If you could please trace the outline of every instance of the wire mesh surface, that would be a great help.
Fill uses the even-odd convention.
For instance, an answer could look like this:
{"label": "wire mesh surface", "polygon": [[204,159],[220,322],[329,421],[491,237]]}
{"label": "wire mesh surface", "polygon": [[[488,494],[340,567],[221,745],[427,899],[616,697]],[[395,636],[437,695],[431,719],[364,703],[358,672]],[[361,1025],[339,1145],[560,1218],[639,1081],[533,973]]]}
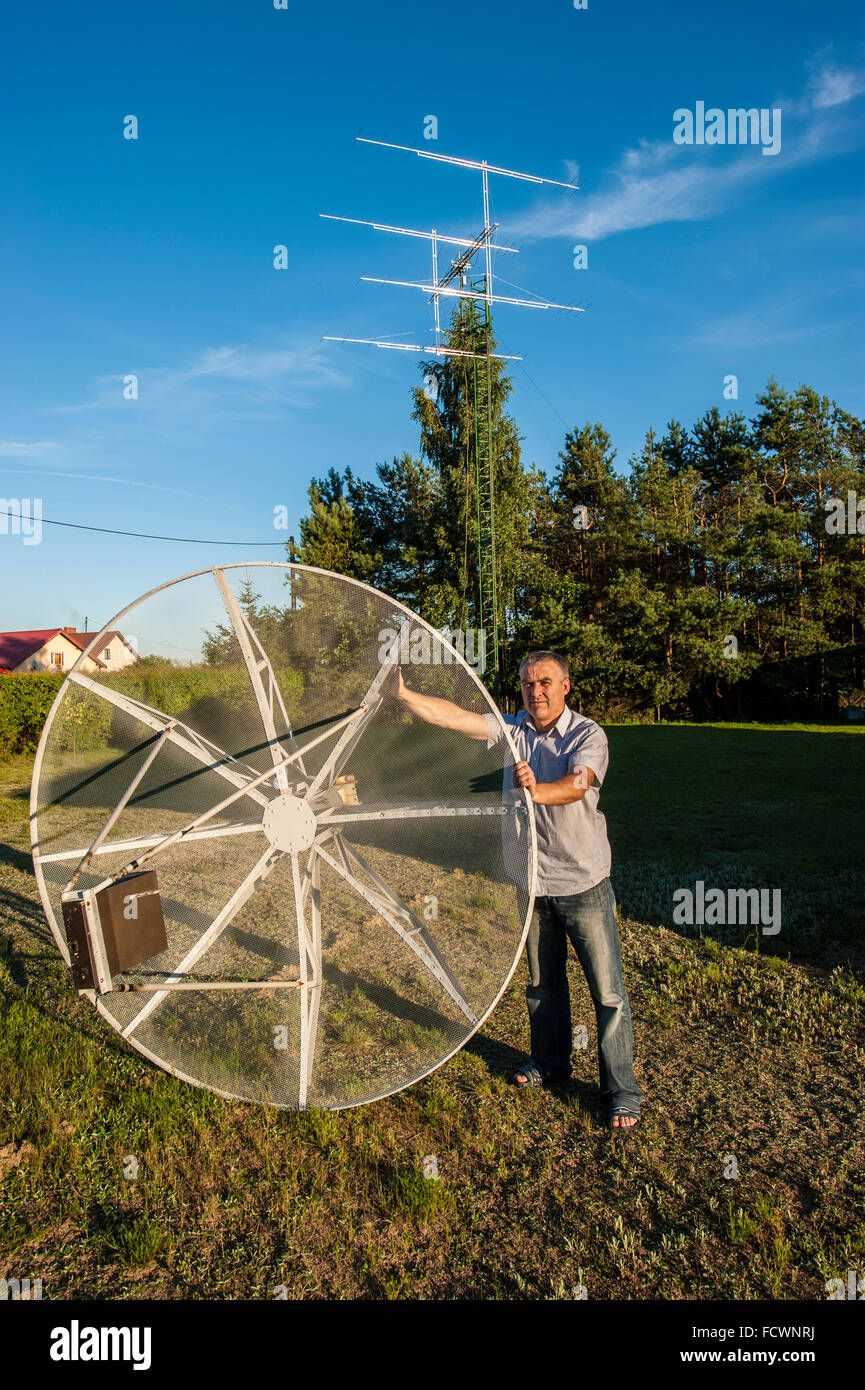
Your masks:
{"label": "wire mesh surface", "polygon": [[471,1036],[497,1001],[516,965],[531,911],[536,839],[530,800],[502,777],[502,749],[420,721],[388,689],[397,662],[407,686],[482,714],[496,709],[470,667],[428,625],[393,600],[355,581],[309,567],[264,563],[222,567],[173,581],[128,607],[103,630],[120,630],[141,657],[122,671],[95,670],[85,654],[71,671],[49,715],[36,758],[31,810],[34,863],[46,914],[68,962],[60,900],[64,891],[94,889],[140,865],[157,871],[169,947],[162,954],[114,978],[112,992],[92,997],[106,1017],[139,1050],[175,1075],[233,1097],[285,1106],[347,1107],[399,1090],[437,1067]]}

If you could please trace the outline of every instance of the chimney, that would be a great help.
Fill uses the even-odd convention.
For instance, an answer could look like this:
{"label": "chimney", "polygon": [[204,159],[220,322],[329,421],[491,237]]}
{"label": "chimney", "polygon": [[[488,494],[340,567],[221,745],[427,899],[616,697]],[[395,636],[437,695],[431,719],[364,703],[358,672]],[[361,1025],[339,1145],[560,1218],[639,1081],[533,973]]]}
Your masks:
{"label": "chimney", "polygon": [[77,629],[73,626],[62,627],[62,631],[65,633],[70,633],[74,634]]}

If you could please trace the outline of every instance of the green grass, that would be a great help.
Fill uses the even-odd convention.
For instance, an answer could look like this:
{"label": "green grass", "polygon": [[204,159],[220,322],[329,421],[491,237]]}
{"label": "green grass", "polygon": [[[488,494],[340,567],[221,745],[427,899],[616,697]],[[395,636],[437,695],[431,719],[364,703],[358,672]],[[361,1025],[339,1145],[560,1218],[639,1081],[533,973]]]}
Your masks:
{"label": "green grass", "polygon": [[[629,1140],[609,1134],[598,1097],[594,1011],[579,967],[570,961],[573,1021],[588,1028],[589,1048],[574,1053],[575,1078],[566,1086],[520,1094],[505,1081],[527,1047],[524,962],[480,1034],[437,1073],[389,1099],[356,1110],[288,1112],[229,1102],[175,1080],[128,1047],[72,989],[44,921],[27,855],[27,757],[0,765],[0,1277],[42,1277],[45,1298],[272,1298],[283,1284],[290,1298],[571,1299],[582,1284],[591,1299],[824,1298],[826,1280],[865,1268],[865,1151],[861,1123],[861,1078],[865,1049],[865,1000],[861,956],[863,742],[857,733],[663,726],[610,728],[611,768],[601,801],[610,827],[625,969],[634,1015],[638,1079],[647,1096],[641,1129]],[[670,891],[695,880],[744,883],[743,866],[784,891],[785,923],[779,937],[738,941],[729,933],[671,928]],[[348,1008],[331,1021],[364,1056],[372,1020]],[[787,923],[787,901],[811,921]],[[848,905],[858,925],[843,926]]]}
{"label": "green grass", "polygon": [[862,925],[865,894],[865,732],[853,729],[702,725],[609,726],[610,768],[601,801],[613,850],[613,881],[623,912],[639,920],[672,926],[672,891],[703,881],[706,886],[778,888],[781,892],[782,929],[778,936],[705,928],[730,943],[756,945],[761,950],[832,962],[849,958],[864,966]]}
{"label": "green grass", "polygon": [[763,729],[758,726],[609,726],[610,768],[602,799],[616,862],[667,859],[677,868],[693,863],[749,862],[776,873],[792,862],[803,871],[838,873],[863,870],[862,844],[865,837],[865,732],[842,729],[811,730]]}

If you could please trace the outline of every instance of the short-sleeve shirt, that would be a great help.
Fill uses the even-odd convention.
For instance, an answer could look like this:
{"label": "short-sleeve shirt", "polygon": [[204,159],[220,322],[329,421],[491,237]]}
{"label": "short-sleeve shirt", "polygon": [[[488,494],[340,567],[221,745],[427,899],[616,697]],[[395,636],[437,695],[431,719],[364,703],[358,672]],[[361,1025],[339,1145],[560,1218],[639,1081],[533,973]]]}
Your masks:
{"label": "short-sleeve shirt", "polygon": [[[578,801],[560,805],[534,805],[538,852],[537,896],[564,896],[584,892],[598,884],[610,874],[611,856],[604,815],[598,810],[599,795],[609,762],[608,739],[598,724],[566,707],[559,719],[543,735],[537,731],[528,711],[524,710],[515,716],[501,715],[516,745],[519,759],[528,763],[538,783],[556,781],[583,765],[594,772],[593,784]],[[503,788],[506,793],[512,786],[512,769],[514,760],[495,715],[486,715],[488,749],[502,743],[506,753]]]}

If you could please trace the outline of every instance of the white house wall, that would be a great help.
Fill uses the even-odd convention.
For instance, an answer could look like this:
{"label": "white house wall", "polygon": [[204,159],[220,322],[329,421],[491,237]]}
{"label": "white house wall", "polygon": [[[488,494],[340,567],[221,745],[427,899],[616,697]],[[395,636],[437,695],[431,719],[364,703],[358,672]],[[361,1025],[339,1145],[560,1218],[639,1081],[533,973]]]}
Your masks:
{"label": "white house wall", "polygon": [[[68,639],[58,634],[33,652],[13,670],[23,673],[34,672],[66,673],[81,654],[80,649]],[[82,671],[92,672],[100,668],[88,657],[83,664]],[[51,655],[60,652],[64,659],[62,665],[51,664]]]}

